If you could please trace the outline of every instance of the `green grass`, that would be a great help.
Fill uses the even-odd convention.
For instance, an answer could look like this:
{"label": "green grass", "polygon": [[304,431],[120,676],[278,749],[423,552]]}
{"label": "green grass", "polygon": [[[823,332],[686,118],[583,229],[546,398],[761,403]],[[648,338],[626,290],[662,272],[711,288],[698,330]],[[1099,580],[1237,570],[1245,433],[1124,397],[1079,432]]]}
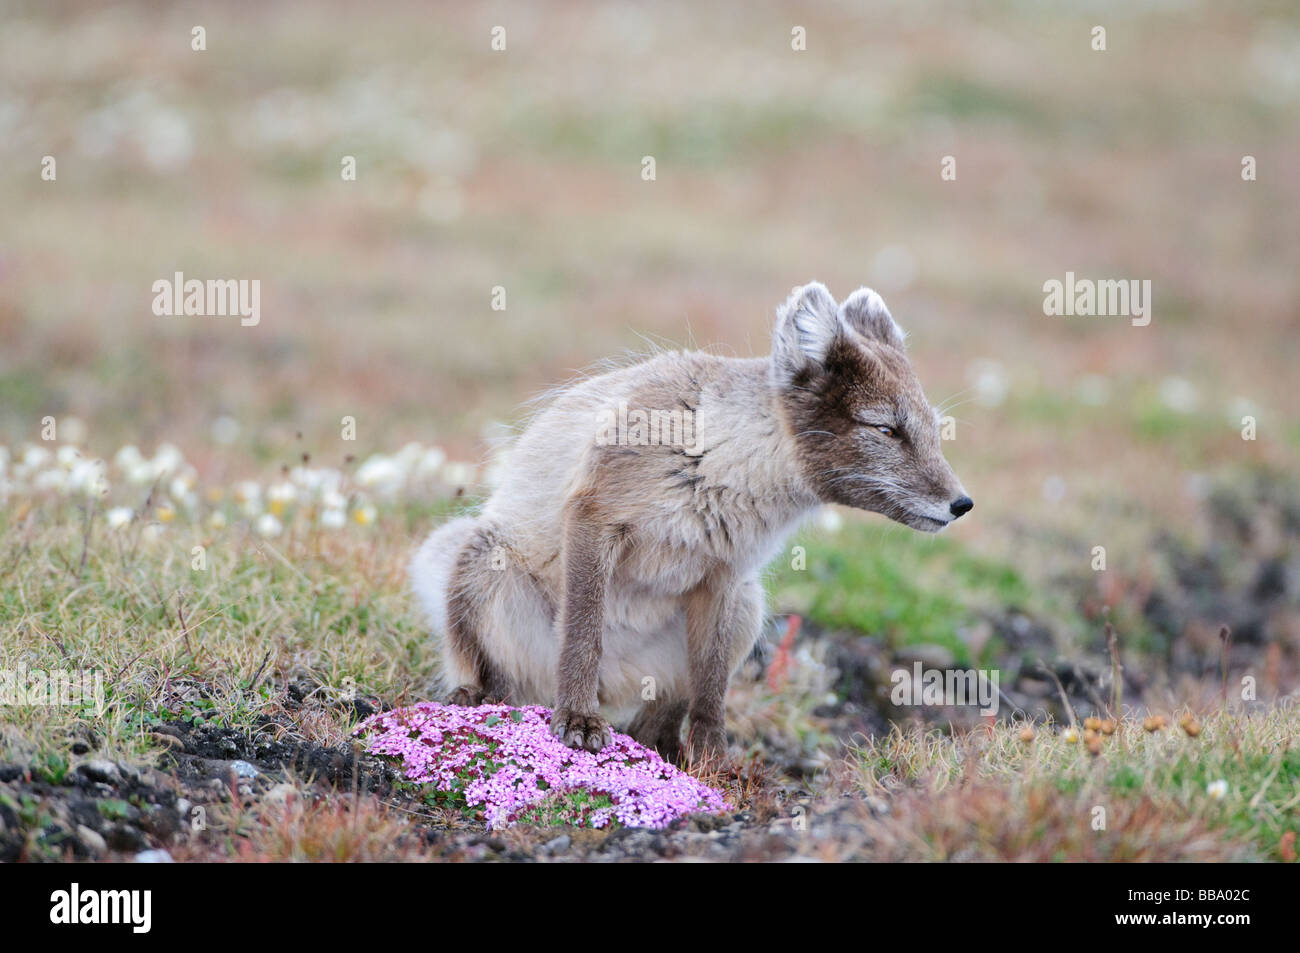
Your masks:
{"label": "green grass", "polygon": [[[425,697],[437,668],[432,645],[405,593],[404,570],[413,537],[465,503],[454,501],[381,507],[377,523],[325,532],[286,514],[286,533],[270,541],[257,538],[241,521],[215,532],[179,517],[150,541],[139,523],[112,532],[98,518],[87,537],[80,507],[48,499],[9,507],[0,518],[0,549],[7,557],[0,594],[0,623],[7,667],[20,658],[29,669],[90,668],[106,673],[104,710],[7,706],[2,714],[0,758],[28,766],[35,781],[64,784],[77,763],[74,740],[94,737],[93,753],[148,764],[164,747],[152,733],[167,720],[231,727],[253,734],[269,721],[317,744],[344,745],[357,718],[345,706],[329,704],[350,690],[380,697],[388,707]],[[963,857],[961,824],[975,824],[991,859],[1178,859],[1188,843],[1221,859],[1283,858],[1300,797],[1300,754],[1289,745],[1300,727],[1295,711],[1274,711],[1208,718],[1198,739],[1173,730],[1150,736],[1131,726],[1096,758],[1047,728],[1029,745],[1018,740],[1014,724],[954,737],[903,731],[873,740],[858,755],[858,785],[866,792],[884,791],[899,804],[897,850],[902,860]],[[797,604],[821,625],[854,628],[898,646],[927,642],[948,646],[962,664],[978,663],[959,634],[989,608],[1039,605],[1042,598],[1014,568],[973,553],[955,537],[918,537],[907,529],[852,521],[837,533],[806,533],[806,569],[797,571],[784,559],[770,576],[778,608]],[[793,692],[737,713],[741,720],[763,719],[762,704],[800,723],[787,734],[816,749],[806,711],[816,700]],[[44,838],[41,803],[15,800],[8,807],[30,833],[31,856],[57,856],[64,846]],[[276,850],[290,850],[334,830],[337,818],[307,813]],[[555,824],[601,805],[578,797],[537,806],[535,824]],[[318,699],[297,707],[288,703],[286,686],[304,674],[323,686]],[[1117,826],[1105,840],[1091,837],[1087,811],[1104,805]],[[453,792],[425,800],[429,809],[467,813]],[[130,813],[130,803],[107,799],[98,808],[108,820]],[[189,555],[196,542],[208,548],[208,570],[193,571]],[[1230,790],[1221,801],[1206,795],[1208,784],[1223,779]]]}
{"label": "green grass", "polygon": [[[88,669],[104,673],[105,710],[100,716],[72,707],[6,707],[0,757],[27,762],[35,757],[57,774],[56,758],[79,728],[93,728],[104,749],[133,759],[149,756],[148,730],[171,718],[249,728],[281,708],[285,683],[303,673],[331,689],[395,698],[422,695],[435,675],[434,652],[406,598],[402,572],[411,547],[405,511],[387,512],[382,526],[350,526],[336,533],[299,529],[273,540],[261,540],[240,523],[216,532],[178,521],[167,526],[158,540],[143,540],[139,523],[117,532],[107,529],[101,514],[86,541],[85,567],[79,570],[83,522],[78,509],[64,503],[52,510],[38,509],[22,520],[0,519],[0,546],[7,556],[22,556],[9,564],[0,591],[0,618],[4,666],[47,670]],[[342,714],[323,727],[326,740],[344,738],[349,724]],[[207,548],[207,570],[192,570],[190,553],[195,544]]]}
{"label": "green grass", "polygon": [[[1140,801],[1152,812],[1148,826],[1153,837],[1157,826],[1191,823],[1236,842],[1250,844],[1263,859],[1284,859],[1283,837],[1297,828],[1300,802],[1300,750],[1292,746],[1300,731],[1300,713],[1292,708],[1262,708],[1249,712],[1216,713],[1205,718],[1195,738],[1174,725],[1155,732],[1145,732],[1138,721],[1128,720],[1115,735],[1107,738],[1096,757],[1052,726],[1040,726],[1032,741],[1021,740],[1019,725],[1001,724],[954,737],[918,730],[899,731],[871,741],[856,754],[862,784],[869,790],[923,789],[933,795],[970,785],[989,785],[1008,801],[1027,803],[1033,791],[1052,790],[1063,804],[1078,806],[1088,813],[1059,820],[1087,832],[1093,808],[1100,807],[1114,817]],[[1227,793],[1219,800],[1209,794],[1210,784],[1221,781],[1227,784]],[[991,800],[984,813],[994,816],[1001,809]]]}
{"label": "green grass", "polygon": [[777,609],[796,609],[824,627],[854,629],[883,639],[892,647],[925,644],[939,644],[953,652],[959,664],[965,665],[986,660],[998,652],[992,639],[975,659],[960,632],[979,621],[980,612],[1007,607],[1024,607],[1033,601],[1030,587],[1015,568],[971,553],[956,540],[940,537],[918,537],[913,530],[890,525],[866,524],[854,521],[834,536],[811,534],[794,542],[806,550],[806,569],[794,569],[790,554],[774,565],[768,584]]}
{"label": "green grass", "polygon": [[[523,810],[520,814],[520,823],[538,827],[561,827],[585,820],[596,810],[613,806],[613,801],[608,795],[584,790],[575,790],[552,796]],[[608,829],[613,830],[621,826],[616,819],[611,819]]]}

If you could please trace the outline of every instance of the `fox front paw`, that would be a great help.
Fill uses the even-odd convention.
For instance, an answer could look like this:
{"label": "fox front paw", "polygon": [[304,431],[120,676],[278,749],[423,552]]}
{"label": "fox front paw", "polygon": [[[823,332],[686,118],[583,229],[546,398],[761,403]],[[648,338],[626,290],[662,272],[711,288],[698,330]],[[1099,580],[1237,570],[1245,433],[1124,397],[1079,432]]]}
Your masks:
{"label": "fox front paw", "polygon": [[726,756],[728,751],[728,741],[725,729],[722,725],[710,724],[693,724],[688,733],[686,749],[688,763],[699,765],[707,765],[721,762]]}
{"label": "fox front paw", "polygon": [[584,749],[596,754],[613,739],[608,722],[598,714],[585,714],[561,707],[554,710],[550,725],[551,733],[571,748]]}

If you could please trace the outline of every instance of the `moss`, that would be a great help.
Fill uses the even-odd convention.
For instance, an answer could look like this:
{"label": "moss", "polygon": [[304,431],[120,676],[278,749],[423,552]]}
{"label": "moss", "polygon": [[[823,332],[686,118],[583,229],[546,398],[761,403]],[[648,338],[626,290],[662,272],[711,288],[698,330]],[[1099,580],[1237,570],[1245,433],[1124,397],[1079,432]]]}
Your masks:
{"label": "moss", "polygon": [[991,643],[974,659],[961,631],[978,622],[982,611],[1027,604],[1032,596],[1029,587],[1013,567],[974,554],[953,539],[922,538],[906,528],[854,524],[832,538],[812,537],[795,543],[804,550],[805,569],[794,568],[796,561],[790,554],[774,567],[769,579],[773,602],[780,608],[796,608],[824,627],[856,629],[882,638],[893,647],[935,643],[951,650],[959,664],[971,664],[992,656],[998,647]]}

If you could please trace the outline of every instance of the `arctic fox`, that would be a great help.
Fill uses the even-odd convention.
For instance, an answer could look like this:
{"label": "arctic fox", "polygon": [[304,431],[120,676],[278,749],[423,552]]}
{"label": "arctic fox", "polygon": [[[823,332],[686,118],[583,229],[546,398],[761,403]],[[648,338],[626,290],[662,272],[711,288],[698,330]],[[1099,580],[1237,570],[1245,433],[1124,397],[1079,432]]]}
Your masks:
{"label": "arctic fox", "polygon": [[610,741],[610,719],[670,760],[682,756],[682,720],[689,714],[688,754],[709,758],[726,750],[724,699],[730,677],[760,636],[765,603],[758,575],[797,525],[825,502],[878,512],[920,531],[937,532],[974,506],[941,452],[938,415],[927,401],[904,352],[904,337],[878,293],[863,287],[838,305],[824,285],[814,282],[796,289],[777,313],[770,358],[734,359],[693,352],[669,353],[565,387],[540,410],[505,457],[500,482],[477,515],[460,517],[434,531],[411,561],[411,581],[441,644],[443,686],[453,704],[474,705],[492,701],[553,706],[552,733],[571,747],[597,751]]}

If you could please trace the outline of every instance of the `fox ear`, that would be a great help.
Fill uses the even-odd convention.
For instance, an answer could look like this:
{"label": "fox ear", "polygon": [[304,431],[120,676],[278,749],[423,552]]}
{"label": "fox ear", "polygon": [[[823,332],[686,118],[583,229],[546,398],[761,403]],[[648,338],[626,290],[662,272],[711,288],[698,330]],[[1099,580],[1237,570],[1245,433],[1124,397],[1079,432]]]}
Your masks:
{"label": "fox ear", "polygon": [[785,303],[778,308],[773,338],[773,358],[775,366],[790,377],[810,364],[819,365],[823,363],[834,341],[843,329],[837,304],[827,288],[819,282],[812,282],[801,287],[796,287]]}
{"label": "fox ear", "polygon": [[906,334],[894,321],[880,295],[870,288],[862,287],[851,294],[840,307],[840,317],[843,322],[866,338],[893,346],[901,350],[905,344]]}

